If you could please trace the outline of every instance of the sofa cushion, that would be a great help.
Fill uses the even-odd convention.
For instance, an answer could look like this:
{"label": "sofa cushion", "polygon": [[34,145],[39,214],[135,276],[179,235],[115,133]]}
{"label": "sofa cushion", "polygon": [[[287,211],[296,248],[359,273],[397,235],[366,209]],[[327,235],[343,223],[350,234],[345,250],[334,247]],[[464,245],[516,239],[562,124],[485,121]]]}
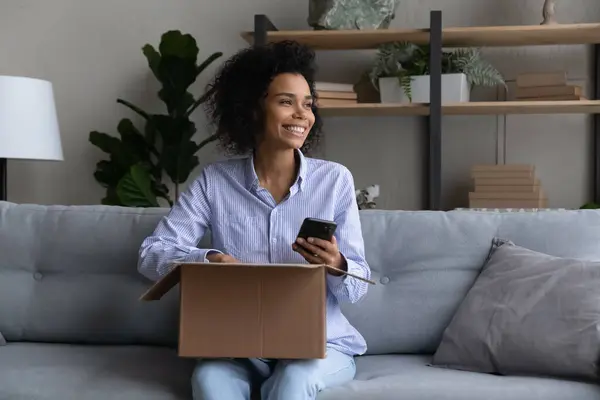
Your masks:
{"label": "sofa cushion", "polygon": [[552,256],[517,246],[509,241],[495,240],[489,259],[445,332],[440,346],[434,356],[434,364],[447,367],[481,372],[505,374],[533,374],[597,380],[598,376],[598,364],[600,354],[600,261],[579,260]]}
{"label": "sofa cushion", "polygon": [[388,400],[392,399],[413,400],[562,400],[568,399],[587,400],[596,400],[600,398],[600,386],[595,384],[549,378],[527,377],[509,377],[429,367],[431,357],[415,355],[379,355],[356,357],[357,373],[354,381],[338,388],[327,389],[318,396],[318,400]]}
{"label": "sofa cushion", "polygon": [[178,358],[174,351],[166,348],[134,346],[99,346],[44,344],[10,343],[0,348],[0,399],[62,400],[67,399],[90,400],[120,399],[127,400],[186,400],[191,398],[190,379],[194,364],[191,360]]}

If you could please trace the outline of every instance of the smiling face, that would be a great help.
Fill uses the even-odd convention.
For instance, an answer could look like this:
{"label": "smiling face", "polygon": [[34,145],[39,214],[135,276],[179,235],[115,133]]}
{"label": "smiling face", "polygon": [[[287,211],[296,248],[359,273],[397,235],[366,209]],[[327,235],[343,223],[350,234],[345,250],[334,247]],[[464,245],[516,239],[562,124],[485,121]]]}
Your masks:
{"label": "smiling face", "polygon": [[268,88],[264,109],[265,115],[264,134],[261,138],[263,144],[274,149],[298,149],[302,147],[315,121],[315,117],[312,111],[313,100],[308,83],[301,74],[283,73],[274,78]]}

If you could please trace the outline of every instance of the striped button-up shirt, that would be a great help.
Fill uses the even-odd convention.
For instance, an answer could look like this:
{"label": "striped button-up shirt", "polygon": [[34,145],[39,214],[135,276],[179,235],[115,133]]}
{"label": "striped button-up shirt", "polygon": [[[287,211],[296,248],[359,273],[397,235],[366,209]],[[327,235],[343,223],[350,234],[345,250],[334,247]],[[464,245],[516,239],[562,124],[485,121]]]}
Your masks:
{"label": "striped button-up shirt", "polygon": [[[346,258],[348,271],[364,278],[370,278],[370,269],[365,259],[364,246],[352,174],[348,169],[338,163],[306,157],[297,151],[300,161],[299,173],[286,198],[278,204],[267,190],[261,187],[253,165],[252,157],[215,162],[205,167],[197,179],[192,182],[166,216],[162,218],[152,235],[143,241],[139,255],[139,271],[150,279],[157,280],[167,272],[173,261],[194,262],[207,262],[206,255],[213,250],[229,254],[242,262],[255,263],[299,263],[306,262],[292,247],[303,220],[310,217],[335,221],[338,225],[335,234],[340,252]],[[356,302],[366,293],[368,284],[352,277],[328,275],[326,313],[328,346],[350,355],[362,354],[367,350],[364,338],[348,321],[340,310],[340,302]],[[197,248],[198,243],[208,230],[211,235],[211,249]]]}

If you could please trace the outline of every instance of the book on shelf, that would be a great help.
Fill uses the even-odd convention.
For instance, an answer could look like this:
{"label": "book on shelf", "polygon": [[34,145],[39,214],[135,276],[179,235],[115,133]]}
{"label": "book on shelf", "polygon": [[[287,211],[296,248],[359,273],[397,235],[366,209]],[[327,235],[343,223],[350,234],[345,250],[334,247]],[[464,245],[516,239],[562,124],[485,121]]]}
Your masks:
{"label": "book on shelf", "polygon": [[542,188],[540,180],[535,176],[535,166],[520,164],[507,164],[505,165],[474,165],[471,170],[471,177],[474,183],[473,191],[469,192],[469,208],[547,208],[547,197]]}
{"label": "book on shelf", "polygon": [[328,82],[320,81],[316,81],[315,84],[315,91],[338,92],[354,92],[354,85],[349,83]]}
{"label": "book on shelf", "polygon": [[357,100],[341,99],[337,99],[319,98],[316,102],[318,107],[319,106],[343,106],[348,105],[357,104]]}
{"label": "book on shelf", "polygon": [[514,95],[518,98],[528,98],[550,96],[583,96],[583,91],[581,86],[573,85],[555,85],[551,86],[527,87],[517,87]]}
{"label": "book on shelf", "polygon": [[358,100],[357,99],[358,95],[354,92],[347,92],[325,91],[321,91],[317,90],[317,94],[319,98],[332,99]]}
{"label": "book on shelf", "polygon": [[356,104],[358,96],[354,89],[352,84],[324,82],[316,82],[317,100],[317,106],[341,106],[351,104]]}
{"label": "book on shelf", "polygon": [[517,86],[515,90],[515,100],[520,101],[551,101],[574,100],[587,100],[581,87],[576,85],[569,85],[567,82],[566,72],[562,71],[561,72],[531,73],[523,73],[518,75],[516,80]]}
{"label": "book on shelf", "polygon": [[563,86],[567,85],[567,76],[566,71],[555,71],[551,72],[530,72],[518,74],[516,78],[516,84],[518,88],[544,87],[551,86]]}

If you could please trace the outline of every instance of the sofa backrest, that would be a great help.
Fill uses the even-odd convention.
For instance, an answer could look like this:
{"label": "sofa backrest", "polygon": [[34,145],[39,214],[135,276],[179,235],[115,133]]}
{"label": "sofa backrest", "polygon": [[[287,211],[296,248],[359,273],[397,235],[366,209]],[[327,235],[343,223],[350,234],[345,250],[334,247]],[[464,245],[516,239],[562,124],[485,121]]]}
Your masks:
{"label": "sofa backrest", "polygon": [[[0,202],[0,331],[8,341],[41,341],[71,343],[140,344],[175,345],[177,341],[178,313],[178,290],[173,290],[159,302],[141,302],[138,297],[152,284],[137,272],[138,247],[168,210],[96,206],[58,206],[18,205]],[[358,304],[343,304],[344,313],[367,340],[369,354],[400,353],[432,353],[437,346],[444,330],[478,273],[489,251],[492,239],[497,236],[509,239],[522,246],[559,256],[600,259],[600,212],[593,210],[555,211],[532,213],[489,213],[473,211],[442,212],[365,210],[360,213],[367,256],[376,284]]]}

